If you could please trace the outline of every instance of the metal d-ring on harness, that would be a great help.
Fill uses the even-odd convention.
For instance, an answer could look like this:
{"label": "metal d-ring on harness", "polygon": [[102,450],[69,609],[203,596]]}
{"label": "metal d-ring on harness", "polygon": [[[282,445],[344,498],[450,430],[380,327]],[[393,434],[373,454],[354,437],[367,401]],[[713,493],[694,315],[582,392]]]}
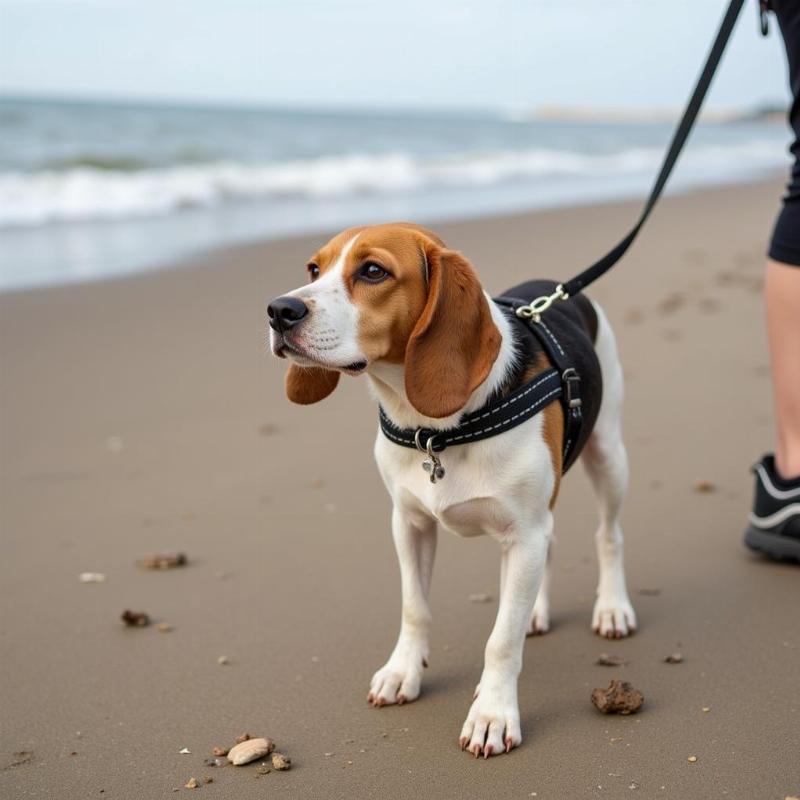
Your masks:
{"label": "metal d-ring on harness", "polygon": [[[491,401],[486,406],[462,418],[457,428],[447,430],[401,429],[380,408],[380,427],[388,439],[402,446],[414,448],[428,456],[422,465],[433,483],[443,478],[445,471],[437,454],[451,444],[462,444],[494,436],[523,422],[560,397],[564,406],[565,424],[564,464],[568,465],[582,422],[579,374],[541,316],[554,304],[573,297],[612,268],[628,250],[658,201],[693,127],[745,0],[731,0],[695,87],[674,134],[657,177],[637,222],[625,237],[605,255],[567,282],[558,285],[552,294],[539,297],[529,303],[513,298],[496,298],[494,302],[511,308],[517,317],[525,321],[544,347],[554,367],[542,373],[507,397]],[[759,0],[757,11],[762,35],[768,34],[767,12],[770,6],[769,0]]]}

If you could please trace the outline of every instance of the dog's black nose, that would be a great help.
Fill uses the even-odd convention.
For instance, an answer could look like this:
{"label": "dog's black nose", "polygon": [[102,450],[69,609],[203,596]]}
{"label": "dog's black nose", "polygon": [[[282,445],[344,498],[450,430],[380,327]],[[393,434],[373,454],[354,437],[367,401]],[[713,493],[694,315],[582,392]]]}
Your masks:
{"label": "dog's black nose", "polygon": [[282,296],[273,300],[268,306],[267,310],[270,327],[279,332],[286,331],[301,322],[304,317],[308,314],[308,307],[299,299],[289,296]]}

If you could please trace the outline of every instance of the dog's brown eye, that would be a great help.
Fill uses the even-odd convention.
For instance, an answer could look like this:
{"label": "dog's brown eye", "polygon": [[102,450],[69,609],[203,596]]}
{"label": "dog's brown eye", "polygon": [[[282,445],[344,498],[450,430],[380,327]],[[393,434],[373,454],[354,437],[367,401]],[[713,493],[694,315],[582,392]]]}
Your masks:
{"label": "dog's brown eye", "polygon": [[307,268],[311,281],[315,280],[319,277],[320,271],[319,267],[315,264],[309,264]]}
{"label": "dog's brown eye", "polygon": [[360,269],[360,277],[370,282],[378,282],[384,279],[389,275],[388,271],[375,262],[368,262]]}

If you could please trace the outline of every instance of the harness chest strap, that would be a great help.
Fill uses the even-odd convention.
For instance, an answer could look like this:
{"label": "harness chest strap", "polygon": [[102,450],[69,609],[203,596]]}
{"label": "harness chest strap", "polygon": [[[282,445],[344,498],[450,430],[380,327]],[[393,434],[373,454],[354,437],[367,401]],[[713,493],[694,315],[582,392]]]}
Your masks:
{"label": "harness chest strap", "polygon": [[[565,470],[572,462],[582,420],[579,376],[553,332],[548,326],[528,321],[530,328],[540,340],[554,367],[550,367],[507,396],[491,400],[480,409],[465,416],[457,427],[441,430],[422,428],[400,428],[390,420],[383,408],[378,409],[381,432],[391,441],[398,445],[418,450],[427,456],[423,466],[433,483],[445,474],[437,455],[449,446],[465,444],[490,438],[523,423],[561,397],[564,408],[565,428],[563,461]],[[494,302],[512,309],[524,305],[524,301],[513,298],[497,298]]]}
{"label": "harness chest strap", "polygon": [[521,315],[518,311],[527,307],[526,301],[511,297],[498,297],[493,301],[499,305],[509,308],[514,314],[516,319],[521,320],[537,338],[544,349],[550,361],[560,373],[562,385],[561,397],[564,415],[564,439],[562,472],[566,472],[577,456],[576,448],[583,424],[582,401],[580,393],[580,375],[553,331],[539,315],[531,316]]}

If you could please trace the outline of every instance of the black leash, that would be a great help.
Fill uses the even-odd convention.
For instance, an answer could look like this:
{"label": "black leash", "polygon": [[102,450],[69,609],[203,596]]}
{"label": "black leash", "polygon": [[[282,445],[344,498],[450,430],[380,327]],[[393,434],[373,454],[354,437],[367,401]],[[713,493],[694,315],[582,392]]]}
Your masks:
{"label": "black leash", "polygon": [[[692,130],[724,51],[732,33],[741,10],[746,0],[731,0],[697,83],[676,129],[656,180],[639,218],[633,228],[618,244],[602,257],[570,280],[558,286],[554,294],[539,298],[529,305],[516,309],[519,316],[537,321],[540,315],[556,301],[566,299],[577,294],[611,269],[624,255],[636,238],[660,197],[669,177]],[[767,33],[766,2],[760,0],[758,12],[762,33]]]}
{"label": "black leash", "polygon": [[[385,436],[398,445],[416,449],[427,458],[421,464],[434,484],[446,475],[438,455],[450,445],[463,444],[489,438],[519,425],[559,398],[564,410],[565,432],[563,472],[571,464],[577,454],[575,448],[583,424],[580,378],[569,357],[540,315],[555,302],[574,296],[611,269],[626,253],[658,201],[693,127],[745,0],[731,0],[703,69],[670,144],[656,180],[639,218],[630,232],[611,250],[589,267],[565,283],[557,286],[553,294],[540,297],[530,303],[512,298],[494,298],[497,304],[506,307],[519,318],[525,321],[543,346],[552,366],[507,397],[491,400],[479,410],[462,418],[457,427],[445,430],[399,428],[380,408],[380,427]],[[758,10],[761,32],[766,36],[768,29],[766,14],[770,0],[759,0]]]}

